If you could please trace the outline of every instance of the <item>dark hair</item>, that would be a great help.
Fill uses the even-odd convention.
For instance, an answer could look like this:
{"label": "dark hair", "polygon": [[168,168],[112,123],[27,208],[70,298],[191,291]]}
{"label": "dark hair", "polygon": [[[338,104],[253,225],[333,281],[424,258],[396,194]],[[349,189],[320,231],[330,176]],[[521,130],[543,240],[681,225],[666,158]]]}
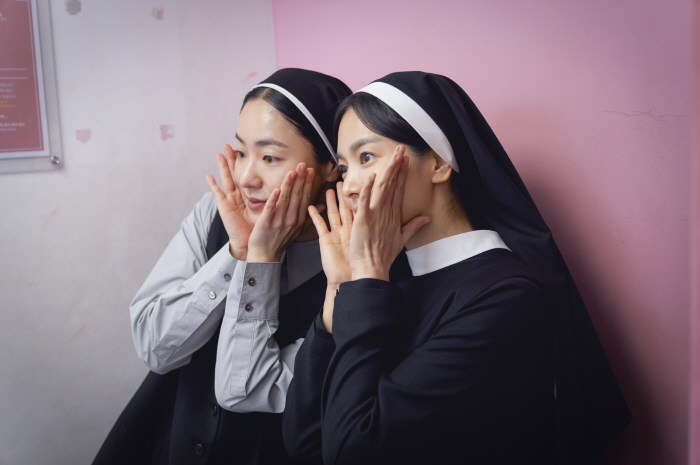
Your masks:
{"label": "dark hair", "polygon": [[[405,145],[415,154],[420,157],[428,153],[432,149],[412,126],[394,110],[375,96],[364,92],[359,92],[351,95],[341,102],[335,115],[333,128],[334,144],[337,148],[337,139],[341,120],[347,110],[352,109],[364,125],[372,131],[380,135]],[[467,186],[466,182],[457,172],[453,171],[450,178],[450,187],[457,203],[454,207],[454,214],[460,208],[468,217],[475,229],[489,229],[488,223],[478,212],[477,206],[478,202],[471,186]]]}
{"label": "dark hair", "polygon": [[331,154],[319,134],[304,114],[285,96],[274,89],[267,87],[256,87],[246,94],[241,109],[243,108],[248,101],[255,99],[261,99],[273,106],[278,111],[291,123],[297,133],[311,143],[313,147],[314,157],[318,163],[322,165],[331,160]]}

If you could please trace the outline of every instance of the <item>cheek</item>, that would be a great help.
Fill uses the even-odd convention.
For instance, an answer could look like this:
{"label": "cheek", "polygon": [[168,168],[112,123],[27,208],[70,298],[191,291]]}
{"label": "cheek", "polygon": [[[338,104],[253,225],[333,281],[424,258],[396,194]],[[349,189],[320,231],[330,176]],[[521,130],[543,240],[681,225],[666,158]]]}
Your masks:
{"label": "cheek", "polygon": [[265,198],[269,197],[276,188],[280,188],[288,171],[281,169],[275,169],[276,167],[265,166],[258,171],[258,176],[261,182],[261,193]]}
{"label": "cheek", "polygon": [[404,195],[401,210],[401,224],[405,224],[420,213],[420,209],[417,203],[419,197],[415,195],[415,193],[407,190]]}
{"label": "cheek", "polygon": [[406,183],[401,210],[401,223],[404,224],[417,216],[424,214],[429,211],[432,197],[431,184],[424,182],[416,172],[409,172]]}

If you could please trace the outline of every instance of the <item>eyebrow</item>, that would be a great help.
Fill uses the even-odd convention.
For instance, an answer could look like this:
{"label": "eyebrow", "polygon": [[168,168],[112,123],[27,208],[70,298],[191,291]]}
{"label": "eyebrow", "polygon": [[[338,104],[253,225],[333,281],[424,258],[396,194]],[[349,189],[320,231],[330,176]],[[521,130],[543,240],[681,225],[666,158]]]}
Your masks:
{"label": "eyebrow", "polygon": [[[255,145],[259,147],[274,146],[285,148],[289,148],[289,146],[280,141],[273,138],[265,138],[255,141]],[[243,144],[245,145],[245,143],[240,136],[236,132],[235,138]]]}
{"label": "eyebrow", "polygon": [[[350,145],[349,150],[352,153],[357,151],[364,145],[376,142],[380,142],[382,139],[377,136],[367,136],[369,137],[360,138]],[[342,154],[337,153],[337,158],[342,159],[344,158]]]}

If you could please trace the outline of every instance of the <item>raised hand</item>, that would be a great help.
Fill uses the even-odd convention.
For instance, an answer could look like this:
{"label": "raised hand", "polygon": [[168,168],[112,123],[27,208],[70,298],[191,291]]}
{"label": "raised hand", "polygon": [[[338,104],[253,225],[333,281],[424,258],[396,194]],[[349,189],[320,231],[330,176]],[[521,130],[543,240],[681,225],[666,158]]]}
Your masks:
{"label": "raised hand", "polygon": [[386,169],[378,177],[372,173],[369,182],[362,187],[359,195],[357,211],[354,218],[349,250],[349,264],[353,280],[368,278],[380,279],[388,281],[390,267],[408,240],[421,227],[431,220],[426,216],[419,216],[412,219],[405,225],[401,226],[401,208],[406,178],[408,171],[409,157],[405,155],[405,146],[398,145]]}
{"label": "raised hand", "polygon": [[279,261],[284,250],[310,223],[307,219],[307,209],[310,203],[312,186],[314,178],[314,168],[306,168],[306,163],[300,163],[295,170],[289,172],[285,177],[281,187],[273,191],[268,200],[250,235],[248,243],[248,262],[275,262]]}
{"label": "raised hand", "polygon": [[218,210],[229,237],[229,249],[232,256],[239,260],[247,260],[249,238],[253,229],[251,222],[245,216],[245,205],[240,192],[235,183],[232,176],[235,166],[236,156],[230,144],[225,144],[224,149],[225,154],[217,153],[217,160],[222,186],[218,186],[212,175],[206,175],[207,182],[215,198]]}
{"label": "raised hand", "polygon": [[352,276],[349,265],[349,254],[350,240],[353,222],[353,214],[349,201],[342,194],[343,183],[339,182],[337,186],[340,208],[336,203],[336,196],[334,191],[329,189],[326,194],[328,216],[331,227],[329,231],[324,220],[315,206],[308,207],[310,216],[316,228],[318,234],[323,268],[327,278],[328,283],[322,316],[323,324],[327,331],[332,332],[332,323],[335,293],[341,283],[351,280]]}
{"label": "raised hand", "polygon": [[342,182],[338,182],[337,186],[340,208],[337,205],[335,192],[329,189],[326,193],[327,209],[329,222],[331,227],[329,231],[323,218],[314,206],[309,207],[309,214],[318,232],[323,267],[329,287],[337,288],[341,283],[351,280],[352,276],[349,265],[349,252],[351,232],[353,223],[353,214],[348,201],[342,194]]}

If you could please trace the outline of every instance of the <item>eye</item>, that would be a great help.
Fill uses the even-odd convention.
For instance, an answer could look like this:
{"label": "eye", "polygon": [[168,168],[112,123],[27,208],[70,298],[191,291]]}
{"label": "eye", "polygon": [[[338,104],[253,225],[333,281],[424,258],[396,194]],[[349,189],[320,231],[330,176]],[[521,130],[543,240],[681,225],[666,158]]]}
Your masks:
{"label": "eye", "polygon": [[239,150],[235,150],[235,154],[236,154],[238,158],[245,158],[245,153]]}
{"label": "eye", "polygon": [[339,165],[339,169],[341,177],[344,179],[348,171],[348,167],[343,165]]}
{"label": "eye", "polygon": [[271,164],[280,161],[280,159],[279,158],[268,155],[264,156],[261,158],[267,163]]}
{"label": "eye", "polygon": [[366,152],[364,152],[360,154],[360,163],[363,164],[368,163],[374,156],[373,154]]}

